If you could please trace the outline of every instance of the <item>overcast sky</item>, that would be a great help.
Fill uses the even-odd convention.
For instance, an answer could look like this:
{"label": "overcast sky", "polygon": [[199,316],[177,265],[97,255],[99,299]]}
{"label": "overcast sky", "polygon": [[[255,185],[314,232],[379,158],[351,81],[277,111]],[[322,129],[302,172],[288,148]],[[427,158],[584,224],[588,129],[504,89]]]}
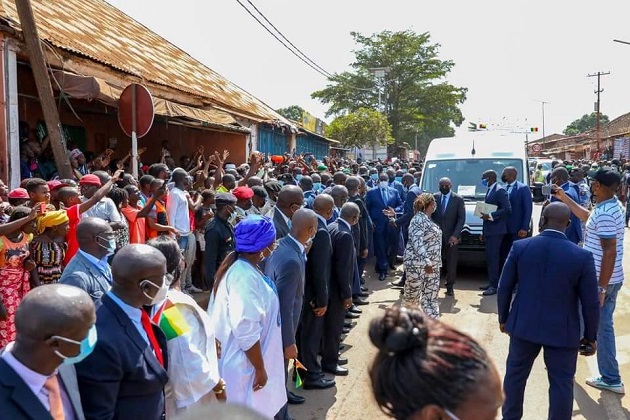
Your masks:
{"label": "overcast sky", "polygon": [[[323,0],[307,2],[299,0],[251,0],[284,35],[328,72],[343,72],[354,59],[351,31],[370,34],[385,30],[411,30],[430,33],[434,42],[441,44],[440,58],[453,60],[456,65],[448,80],[451,84],[468,88],[468,98],[462,109],[467,122],[506,123],[512,126],[538,126],[542,136],[542,101],[549,102],[545,106],[545,134],[560,133],[572,120],[592,111],[595,98],[596,78],[586,78],[587,74],[610,70],[610,75],[602,77],[602,112],[613,118],[630,111],[630,46],[612,42],[614,38],[630,41],[630,1],[602,0],[596,2],[557,0],[532,0],[518,3],[502,0],[407,1]],[[298,104],[321,119],[327,107],[309,97],[312,92],[326,86],[326,79],[296,58],[270,35],[234,0],[106,0],[274,108]]]}

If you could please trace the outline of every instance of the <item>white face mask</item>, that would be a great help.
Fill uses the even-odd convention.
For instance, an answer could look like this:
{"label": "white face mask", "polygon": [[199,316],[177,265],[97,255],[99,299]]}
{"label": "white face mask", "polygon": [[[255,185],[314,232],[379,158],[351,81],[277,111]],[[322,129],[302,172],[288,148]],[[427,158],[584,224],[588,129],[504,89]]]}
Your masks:
{"label": "white face mask", "polygon": [[389,185],[388,181],[380,181],[379,184],[380,188],[388,188],[389,186]]}
{"label": "white face mask", "polygon": [[143,291],[144,295],[151,300],[150,305],[155,305],[165,300],[167,295],[168,289],[168,284],[165,278],[161,286],[159,286],[147,279],[140,283],[143,288],[145,283],[150,285],[155,288],[158,289],[157,293],[153,296],[148,295],[147,293]]}

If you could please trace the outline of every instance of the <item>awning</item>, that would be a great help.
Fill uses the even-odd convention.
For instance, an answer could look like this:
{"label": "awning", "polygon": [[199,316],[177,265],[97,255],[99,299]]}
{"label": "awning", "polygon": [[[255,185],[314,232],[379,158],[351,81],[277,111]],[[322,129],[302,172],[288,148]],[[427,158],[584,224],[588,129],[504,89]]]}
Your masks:
{"label": "awning", "polygon": [[[123,89],[105,80],[90,76],[83,76],[60,70],[53,70],[53,87],[76,99],[97,100],[113,107],[117,107],[117,103]],[[249,129],[242,126],[228,113],[214,109],[200,109],[180,104],[153,96],[155,114],[173,118],[181,118],[195,121],[201,123],[200,126],[211,127],[244,133],[250,133]]]}

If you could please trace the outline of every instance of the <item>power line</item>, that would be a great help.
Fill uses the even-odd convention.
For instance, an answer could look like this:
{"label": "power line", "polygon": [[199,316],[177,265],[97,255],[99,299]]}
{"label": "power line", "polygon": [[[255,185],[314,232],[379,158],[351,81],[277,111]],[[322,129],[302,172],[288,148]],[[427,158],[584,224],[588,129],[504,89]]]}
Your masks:
{"label": "power line", "polygon": [[301,56],[295,51],[292,49],[282,40],[274,33],[256,16],[239,0],[236,0],[238,4],[246,10],[248,14],[252,17],[268,32],[279,42],[286,48],[294,55],[314,70],[323,76],[329,79],[330,75],[316,67],[316,66],[310,63]]}
{"label": "power line", "polygon": [[316,63],[309,57],[304,53],[294,44],[274,25],[256,6],[251,0],[246,0],[254,9],[273,29],[286,41],[300,54],[308,61],[320,70],[325,73],[328,77],[332,78],[334,76]]}

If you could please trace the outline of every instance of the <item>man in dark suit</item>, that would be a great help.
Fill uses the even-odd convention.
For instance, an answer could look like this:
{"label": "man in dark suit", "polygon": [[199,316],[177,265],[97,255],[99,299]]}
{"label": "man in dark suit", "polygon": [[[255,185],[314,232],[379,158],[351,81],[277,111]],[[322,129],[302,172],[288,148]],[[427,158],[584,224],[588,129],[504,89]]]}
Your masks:
{"label": "man in dark suit", "polygon": [[166,337],[159,327],[153,323],[143,307],[156,304],[164,299],[168,286],[164,283],[166,272],[166,259],[160,251],[147,245],[133,244],[123,247],[115,256],[112,263],[113,288],[101,298],[101,305],[97,310],[97,323],[98,341],[91,355],[77,366],[77,373],[82,402],[86,417],[90,419],[111,418],[140,418],[150,420],[161,420],[164,414],[164,387],[168,381],[167,369],[168,363]]}
{"label": "man in dark suit", "polygon": [[352,289],[354,310],[358,309],[355,305],[362,305],[368,303],[360,298],[367,297],[368,293],[361,288],[361,279],[363,271],[363,260],[368,256],[368,228],[367,224],[369,219],[367,215],[367,210],[364,202],[359,193],[361,182],[360,178],[355,176],[351,176],[347,178],[345,186],[347,190],[348,197],[347,201],[354,203],[358,206],[361,212],[361,216],[358,223],[351,227],[355,244],[355,249],[357,257],[355,263],[353,285]]}
{"label": "man in dark suit", "polygon": [[[15,316],[16,340],[6,346],[0,357],[0,419],[46,419],[71,418],[81,420],[85,418],[82,407],[75,369],[73,363],[88,355],[97,339],[94,327],[96,316],[93,302],[89,295],[78,287],[56,284],[37,287],[27,294],[18,308]],[[80,344],[84,341],[90,345],[84,347]]]}
{"label": "man in dark suit", "polygon": [[376,226],[374,233],[374,250],[376,258],[376,265],[375,270],[379,275],[379,281],[385,280],[388,268],[392,265],[392,261],[396,258],[398,243],[398,232],[397,228],[390,226],[389,217],[385,214],[391,208],[396,208],[400,206],[402,202],[397,190],[390,187],[388,177],[384,172],[379,175],[379,183],[377,187],[370,190],[366,195],[366,207],[373,222]]}
{"label": "man in dark suit", "polygon": [[[298,358],[298,353],[296,335],[302,311],[304,297],[305,279],[306,249],[310,244],[317,231],[317,215],[310,209],[300,209],[293,214],[291,232],[279,241],[279,245],[266,262],[265,267],[265,273],[276,285],[280,306],[283,345],[285,361],[285,376],[287,373],[289,361]],[[288,403],[298,404],[304,402],[304,398],[287,390]],[[282,410],[281,418],[288,418],[288,412],[285,405]]]}
{"label": "man in dark suit", "polygon": [[517,180],[518,173],[515,167],[507,167],[503,170],[501,179],[505,186],[506,191],[511,205],[511,213],[507,219],[507,233],[504,235],[501,247],[501,267],[503,265],[514,241],[527,237],[530,228],[533,203],[530,188]]}
{"label": "man in dark suit", "polygon": [[465,205],[463,198],[451,190],[452,184],[450,178],[443,178],[439,180],[439,188],[440,192],[434,195],[437,206],[436,210],[431,217],[442,230],[442,258],[446,272],[446,296],[454,296],[453,288],[456,280],[457,272],[459,242],[462,229],[464,225],[466,216]]}
{"label": "man in dark suit", "polygon": [[482,183],[488,187],[485,199],[485,203],[497,206],[497,210],[489,214],[482,213],[481,217],[483,220],[483,239],[485,244],[488,278],[489,284],[480,288],[485,296],[496,294],[501,271],[500,258],[500,250],[503,237],[507,231],[507,226],[506,221],[511,212],[511,206],[506,191],[498,185],[496,172],[492,170],[487,170],[482,175]]}
{"label": "man in dark suit", "polygon": [[329,301],[325,317],[324,334],[321,363],[323,371],[343,376],[348,375],[348,369],[339,366],[339,351],[340,337],[343,327],[345,310],[352,306],[352,290],[353,272],[351,268],[356,257],[351,227],[359,221],[360,211],[357,205],[353,203],[345,203],[341,209],[340,216],[336,222],[327,226],[330,234],[333,252],[331,263],[331,273],[329,285]]}
{"label": "man in dark suit", "polygon": [[273,221],[276,232],[276,239],[280,239],[288,235],[291,229],[291,218],[296,211],[301,208],[304,202],[304,196],[300,187],[293,185],[284,185],[278,194],[278,197],[275,208],[273,212]]}
{"label": "man in dark suit", "polygon": [[[567,169],[561,166],[554,169],[551,173],[551,183],[562,188],[566,195],[572,199],[575,203],[580,203],[579,194],[577,189],[569,183],[569,175]],[[565,233],[568,239],[575,244],[579,244],[583,240],[582,233],[581,222],[577,215],[571,213],[571,224],[566,228]],[[552,191],[551,202],[561,201],[553,196],[553,189]]]}
{"label": "man in dark suit", "polygon": [[[599,299],[594,261],[591,252],[572,244],[563,232],[569,223],[570,211],[564,203],[552,203],[544,209],[541,219],[541,234],[535,237],[514,242],[502,272],[498,293],[498,309],[500,329],[511,337],[504,384],[505,400],[502,413],[505,420],[520,419],[523,414],[523,400],[526,383],[533,364],[542,347],[550,384],[549,419],[570,419],[572,415],[574,378],[578,352],[584,355],[595,354],[599,314]],[[580,316],[584,322],[584,333],[580,336]],[[571,261],[571,264],[558,264],[558,261]],[[579,350],[580,343],[586,346]],[[518,292],[512,295],[517,286]]]}
{"label": "man in dark suit", "polygon": [[317,216],[318,222],[317,232],[313,240],[306,263],[305,277],[304,302],[300,329],[299,346],[300,359],[307,371],[300,372],[303,378],[303,388],[308,389],[321,389],[330,387],[335,385],[335,381],[324,378],[318,357],[324,329],[324,316],[327,310],[329,298],[328,287],[331,274],[332,245],[326,221],[332,214],[334,202],[331,196],[324,194],[319,194],[313,202],[313,209]]}

